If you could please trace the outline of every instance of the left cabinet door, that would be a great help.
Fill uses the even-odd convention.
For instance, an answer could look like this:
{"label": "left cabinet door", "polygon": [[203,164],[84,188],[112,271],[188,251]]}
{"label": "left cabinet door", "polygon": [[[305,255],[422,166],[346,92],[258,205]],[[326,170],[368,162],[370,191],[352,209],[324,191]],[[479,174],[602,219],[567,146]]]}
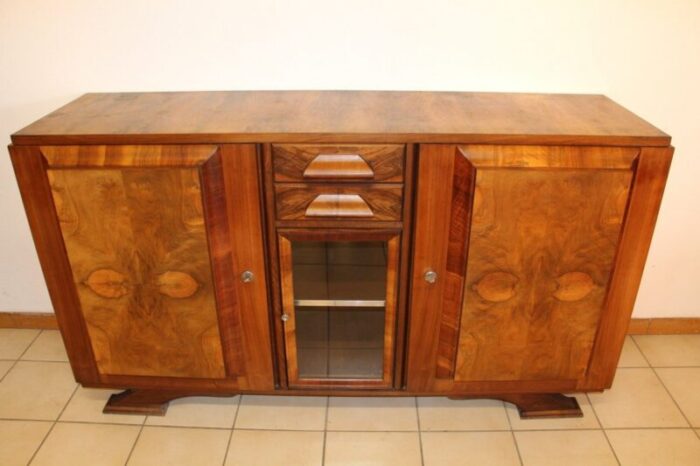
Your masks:
{"label": "left cabinet door", "polygon": [[114,384],[157,377],[201,380],[227,380],[232,389],[269,389],[274,386],[264,267],[257,154],[255,145],[190,145],[186,146],[92,146],[10,147],[13,163],[46,280],[76,377],[85,384]]}

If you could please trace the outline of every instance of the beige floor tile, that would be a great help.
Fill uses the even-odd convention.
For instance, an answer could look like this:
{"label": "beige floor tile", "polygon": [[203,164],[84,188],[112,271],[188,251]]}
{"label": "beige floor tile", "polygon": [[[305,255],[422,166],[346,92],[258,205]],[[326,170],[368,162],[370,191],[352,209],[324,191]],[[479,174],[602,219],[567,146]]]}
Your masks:
{"label": "beige floor tile", "polygon": [[33,466],[96,466],[119,466],[124,465],[141,428],[137,426],[125,426],[94,424],[70,423],[57,423],[41,447],[32,463]]}
{"label": "beige floor tile", "polygon": [[330,397],[327,426],[327,430],[356,431],[418,431],[416,406],[414,397],[393,397],[354,398],[336,397]]}
{"label": "beige floor tile", "polygon": [[0,420],[0,465],[7,466],[22,466],[27,464],[52,426],[52,422],[34,421],[12,421]]}
{"label": "beige floor tile", "polygon": [[381,466],[390,465],[413,466],[421,465],[420,441],[418,433],[374,432],[328,432],[326,439],[325,466],[334,466],[362,465]]}
{"label": "beige floor tile", "polygon": [[296,466],[318,466],[322,464],[324,432],[280,431],[250,430],[234,430],[225,464],[225,466],[268,466],[273,465]]}
{"label": "beige floor tile", "polygon": [[521,431],[515,433],[517,443],[524,466],[534,465],[541,466],[559,466],[563,465],[570,466],[597,466],[616,465],[618,464],[602,430],[569,430],[567,431],[528,432]]}
{"label": "beige floor tile", "polygon": [[14,361],[0,361],[0,381],[4,376],[10,369],[14,363]]}
{"label": "beige floor tile", "polygon": [[183,428],[178,427],[144,427],[135,446],[128,464],[130,466],[178,465],[187,466],[198,466],[219,465],[223,463],[231,431],[222,429]]}
{"label": "beige floor tile", "polygon": [[323,397],[265,396],[251,396],[247,395],[242,397],[235,426],[242,429],[296,430],[324,430],[325,424],[327,399]]}
{"label": "beige floor tile", "polygon": [[509,425],[503,402],[496,400],[452,400],[442,397],[425,397],[418,399],[420,430],[425,431],[453,431],[486,430],[509,430]]}
{"label": "beige floor tile", "polygon": [[576,397],[583,413],[583,417],[575,418],[541,419],[521,419],[516,407],[510,403],[506,403],[507,411],[511,424],[513,430],[557,430],[580,429],[598,429],[600,426],[592,409],[589,401],[586,396],[579,393]]}
{"label": "beige floor tile", "polygon": [[700,334],[692,335],[643,335],[633,336],[636,342],[652,366],[657,367],[690,366],[700,366]]}
{"label": "beige floor tile", "polygon": [[687,423],[671,398],[652,369],[638,368],[618,369],[612,389],[600,393],[590,393],[589,397],[603,428],[617,427],[624,428],[655,427],[687,427]]}
{"label": "beige floor tile", "polygon": [[664,369],[657,369],[657,373],[679,406],[690,422],[693,427],[700,427],[700,368],[668,368]]}
{"label": "beige floor tile", "polygon": [[662,430],[648,429],[640,430],[613,430],[607,431],[608,438],[622,466],[677,466],[700,465],[700,440],[691,429],[668,429]]}
{"label": "beige floor tile", "polygon": [[60,417],[60,421],[94,422],[101,423],[133,424],[140,425],[145,421],[145,416],[137,415],[115,414],[103,414],[102,410],[110,395],[119,392],[114,390],[94,389],[79,387]]}
{"label": "beige floor tile", "polygon": [[51,361],[61,361],[68,362],[68,357],[60,333],[56,330],[44,330],[25,352],[21,359],[24,360]]}
{"label": "beige floor tile", "polygon": [[30,329],[0,329],[0,359],[9,359],[13,360],[18,359],[31,343],[38,334],[39,334],[40,330]]}
{"label": "beige floor tile", "polygon": [[190,397],[172,401],[165,416],[149,416],[146,422],[147,425],[206,427],[232,429],[240,397]]}
{"label": "beige floor tile", "polygon": [[70,367],[68,363],[46,362],[29,362],[19,361],[10,371],[0,383],[0,418],[28,419],[39,420],[55,420],[70,398],[76,387]]}
{"label": "beige floor tile", "polygon": [[620,359],[618,363],[618,367],[648,367],[649,365],[641,352],[631,337],[627,336],[624,343]]}
{"label": "beige floor tile", "polygon": [[520,462],[512,434],[508,432],[423,432],[422,436],[423,454],[425,466],[480,466],[484,465],[503,466],[519,466]]}

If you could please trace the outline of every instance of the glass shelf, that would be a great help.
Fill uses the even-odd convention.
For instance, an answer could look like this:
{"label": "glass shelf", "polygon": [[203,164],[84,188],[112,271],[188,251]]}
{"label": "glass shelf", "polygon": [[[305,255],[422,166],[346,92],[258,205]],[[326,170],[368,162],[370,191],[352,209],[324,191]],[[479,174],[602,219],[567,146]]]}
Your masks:
{"label": "glass shelf", "polygon": [[299,379],[330,380],[335,379],[382,380],[384,363],[384,343],[387,287],[387,243],[383,241],[291,241],[297,366]]}

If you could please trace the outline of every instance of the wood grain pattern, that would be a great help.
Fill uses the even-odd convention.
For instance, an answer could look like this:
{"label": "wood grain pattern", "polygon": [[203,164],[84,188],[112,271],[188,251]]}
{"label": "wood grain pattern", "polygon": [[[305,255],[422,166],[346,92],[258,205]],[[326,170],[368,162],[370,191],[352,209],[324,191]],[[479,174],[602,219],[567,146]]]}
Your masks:
{"label": "wood grain pattern", "polygon": [[[445,283],[441,278],[446,267],[450,220],[446,208],[452,198],[453,190],[451,184],[445,181],[454,179],[455,147],[450,145],[421,145],[418,154],[417,184],[416,189],[412,270],[409,281],[411,288],[409,314],[409,332],[407,354],[407,386],[410,391],[425,391],[436,390],[441,384],[436,381],[436,365]],[[423,275],[430,270],[438,272],[438,280],[432,284],[425,281]],[[452,388],[453,380],[445,380],[443,390],[448,391]]]}
{"label": "wood grain pattern", "polygon": [[[409,389],[469,390],[471,384],[490,382],[497,391],[498,382],[560,380],[575,385],[585,374],[609,282],[638,150],[630,149],[465,146],[430,145],[421,146],[417,208],[417,219],[409,357]],[[453,347],[449,344],[455,319],[459,322],[459,344],[453,382],[451,378]],[[422,273],[429,268],[438,271],[438,282],[432,285],[422,282]],[[552,153],[552,167],[546,167],[548,151]],[[440,207],[450,205],[449,215]],[[455,302],[463,315],[455,314]],[[610,158],[597,153],[610,151]],[[468,247],[468,263],[463,249]]]}
{"label": "wood grain pattern", "polygon": [[[559,171],[508,164],[503,168],[495,157],[492,167],[478,168],[474,189],[474,211],[470,229],[469,252],[457,366],[454,378],[459,381],[497,380],[579,379],[585,373],[607,290],[632,177],[631,158],[621,168],[615,162],[614,154],[609,158],[601,156],[592,159],[605,160],[603,166]],[[485,149],[467,146],[461,150],[469,158]],[[530,148],[509,147],[509,151],[530,152]],[[579,154],[575,150],[567,156],[578,162]]]}
{"label": "wood grain pattern", "polygon": [[402,182],[404,167],[404,145],[354,145],[272,144],[275,180],[279,182],[292,182],[312,179],[341,180],[363,180],[379,182]]}
{"label": "wood grain pattern", "polygon": [[474,168],[462,154],[455,154],[453,169],[453,177],[451,181],[452,193],[449,203],[450,209],[449,215],[450,229],[448,233],[448,237],[444,275],[441,279],[443,283],[443,298],[441,312],[436,365],[436,378],[453,378],[457,355],[460,327],[464,277],[466,272],[469,230],[472,212],[470,200],[474,188],[475,174]]}
{"label": "wood grain pattern", "polygon": [[305,217],[360,217],[371,218],[374,214],[372,210],[366,202],[358,194],[318,194],[306,208]]}
{"label": "wood grain pattern", "polygon": [[667,146],[670,140],[669,136],[604,96],[593,95],[368,91],[241,91],[237,92],[172,92],[87,94],[14,134],[11,141],[16,144],[115,144],[244,143],[359,143],[475,143],[605,145],[638,145]]}
{"label": "wood grain pattern", "polygon": [[[240,317],[240,333],[234,333],[223,343],[227,353],[240,350],[243,364],[238,372],[237,389],[268,390],[274,388],[273,359],[270,332],[271,327],[268,298],[268,281],[266,267],[268,257],[265,253],[259,160],[256,145],[222,145],[221,149],[222,169],[224,180],[227,218],[229,223],[229,239],[221,242],[230,245],[232,268],[224,273],[232,279],[230,285],[235,293],[235,311]],[[244,271],[251,271],[254,275],[253,282],[245,283],[239,278]],[[222,333],[233,326],[229,323],[221,322]]]}
{"label": "wood grain pattern", "polygon": [[158,375],[223,378],[225,370],[217,319],[215,295],[204,223],[199,171],[196,167],[149,169],[83,168],[49,169],[47,173],[82,309],[100,372],[106,374],[135,375]]}
{"label": "wood grain pattern", "polygon": [[[249,92],[88,94],[13,135],[12,160],[46,280],[76,378],[86,386],[141,389],[115,401],[116,409],[153,408],[158,401],[191,394],[275,393],[276,384],[291,394],[352,394],[486,396],[520,402],[540,413],[567,402],[556,393],[609,388],[623,344],[672,155],[669,136],[602,96],[428,92],[294,91],[290,92]],[[285,347],[280,315],[289,299],[284,245],[277,251],[278,232],[286,241],[293,236],[348,240],[385,234],[395,252],[389,267],[388,307],[382,380],[293,381],[290,389],[286,376],[295,372],[294,351]],[[346,196],[359,196],[375,214],[371,221],[346,215],[358,211],[338,209]],[[318,196],[333,198],[335,219],[305,214]],[[417,179],[415,236],[412,223],[413,182]],[[677,321],[657,324],[655,331],[677,331]],[[411,170],[416,143],[421,143],[417,174]],[[438,281],[430,285],[422,277],[430,269],[437,271]],[[252,272],[253,281],[240,281],[243,271]],[[410,300],[409,319],[402,313]]]}
{"label": "wood grain pattern", "polygon": [[[372,212],[372,216],[363,215],[358,221],[400,221],[402,214],[402,196],[403,186],[398,184],[345,185],[337,184],[303,184],[281,183],[275,185],[276,203],[276,218],[280,221],[308,219],[307,212],[312,203],[321,195],[344,195],[359,196]],[[347,209],[334,209],[339,219],[352,219],[358,211],[357,202],[352,204],[357,208]]]}
{"label": "wood grain pattern", "polygon": [[43,273],[69,359],[73,373],[77,381],[83,384],[98,384],[99,378],[95,358],[81,311],[80,302],[75,288],[72,284],[71,265],[67,257],[59,221],[56,214],[51,188],[46,177],[46,161],[38,147],[18,147],[10,146],[10,153],[15,173]]}
{"label": "wood grain pattern", "polygon": [[600,390],[611,386],[626,334],[644,267],[673,155],[673,147],[663,149],[651,148],[643,148],[636,163],[635,177],[627,209],[626,217],[614,266],[616,271],[611,279],[610,290],[606,299],[586,378],[579,385],[579,389]]}
{"label": "wood grain pattern", "polygon": [[303,178],[307,180],[322,179],[334,179],[338,180],[351,179],[373,179],[375,175],[373,170],[361,156],[357,154],[319,154],[307,165],[302,174]]}

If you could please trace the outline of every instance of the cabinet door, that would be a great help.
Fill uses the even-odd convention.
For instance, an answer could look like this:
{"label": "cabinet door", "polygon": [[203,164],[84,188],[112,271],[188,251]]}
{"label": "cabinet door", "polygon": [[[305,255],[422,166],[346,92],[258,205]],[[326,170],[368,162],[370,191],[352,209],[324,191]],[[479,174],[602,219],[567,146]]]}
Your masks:
{"label": "cabinet door", "polygon": [[[420,150],[415,246],[410,321],[409,388],[414,390],[461,391],[491,391],[521,389],[552,391],[574,389],[585,376],[605,306],[639,148],[426,145]],[[429,272],[436,272],[437,280],[430,280]]]}
{"label": "cabinet door", "polygon": [[[265,285],[256,146],[192,146],[70,146],[12,149],[13,160],[49,289],[78,380],[86,383],[120,383],[124,376],[169,377],[188,379],[229,379],[239,388],[269,388],[273,386]],[[253,272],[254,280],[244,284],[238,277],[246,270]],[[54,219],[44,213],[51,203],[55,209]]]}
{"label": "cabinet door", "polygon": [[286,358],[289,386],[295,388],[325,387],[364,388],[388,388],[392,386],[394,369],[396,310],[398,282],[400,231],[345,230],[341,232],[324,230],[279,230],[279,252]]}

